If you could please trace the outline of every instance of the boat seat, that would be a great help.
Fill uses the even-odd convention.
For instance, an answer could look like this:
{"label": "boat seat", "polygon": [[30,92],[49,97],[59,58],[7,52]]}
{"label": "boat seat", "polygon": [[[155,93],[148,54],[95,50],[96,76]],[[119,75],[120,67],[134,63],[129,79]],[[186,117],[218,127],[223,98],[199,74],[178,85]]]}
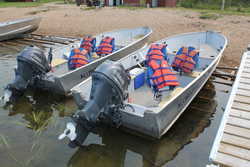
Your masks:
{"label": "boat seat", "polygon": [[51,66],[54,67],[58,66],[62,64],[67,63],[67,60],[62,58],[54,58],[51,63]]}
{"label": "boat seat", "polygon": [[166,102],[167,101],[168,101],[175,96],[185,88],[179,87],[176,88],[172,91],[168,91],[170,92],[166,95],[168,96],[164,96],[161,101],[158,105],[160,107],[162,107]]}
{"label": "boat seat", "polygon": [[184,73],[184,75],[194,78],[198,77],[199,75],[200,77],[201,72],[197,71],[193,71],[192,73]]}

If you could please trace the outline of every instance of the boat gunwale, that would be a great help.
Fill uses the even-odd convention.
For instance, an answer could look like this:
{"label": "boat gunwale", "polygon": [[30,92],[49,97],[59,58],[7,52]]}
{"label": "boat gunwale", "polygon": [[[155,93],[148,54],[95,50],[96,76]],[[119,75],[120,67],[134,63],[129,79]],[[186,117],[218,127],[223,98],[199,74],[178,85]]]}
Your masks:
{"label": "boat gunwale", "polygon": [[90,66],[95,63],[104,59],[106,59],[111,56],[126,49],[143,40],[146,38],[147,38],[151,35],[153,31],[150,27],[146,26],[142,26],[144,27],[132,28],[120,29],[112,31],[104,32],[97,35],[93,35],[96,36],[108,33],[112,33],[121,31],[126,30],[141,29],[145,28],[149,30],[150,31],[141,38],[137,39],[137,40],[132,42],[124,47],[110,54],[103,57],[99,58],[94,61],[93,61],[86,65],[76,69],[60,75],[56,76],[56,78],[61,78],[65,76],[75,72],[76,71],[81,70],[88,66]]}
{"label": "boat gunwale", "polygon": [[15,24],[27,22],[35,20],[37,20],[41,21],[42,17],[40,16],[33,16],[31,17],[30,17],[18,19],[11,21],[4,21],[1,23],[0,24],[0,28]]}

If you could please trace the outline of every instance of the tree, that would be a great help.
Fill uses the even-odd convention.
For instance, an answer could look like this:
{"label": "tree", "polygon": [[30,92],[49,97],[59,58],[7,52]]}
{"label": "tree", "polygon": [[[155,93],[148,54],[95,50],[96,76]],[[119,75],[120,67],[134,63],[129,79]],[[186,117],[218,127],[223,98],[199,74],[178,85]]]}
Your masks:
{"label": "tree", "polygon": [[226,9],[225,8],[225,0],[222,0],[221,9],[222,10]]}

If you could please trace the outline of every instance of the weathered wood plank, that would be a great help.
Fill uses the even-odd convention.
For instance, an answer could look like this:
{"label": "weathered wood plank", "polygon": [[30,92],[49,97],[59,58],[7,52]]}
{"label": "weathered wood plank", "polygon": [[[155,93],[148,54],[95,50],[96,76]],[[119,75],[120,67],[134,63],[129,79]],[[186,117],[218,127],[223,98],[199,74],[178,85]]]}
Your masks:
{"label": "weathered wood plank", "polygon": [[232,108],[237,109],[238,109],[250,112],[250,105],[248,104],[236,102],[234,102],[232,106]]}
{"label": "weathered wood plank", "polygon": [[247,149],[250,149],[250,139],[243,138],[238,136],[231,135],[226,133],[224,133],[222,137],[222,142],[237,146]]}
{"label": "weathered wood plank", "polygon": [[249,84],[250,83],[250,79],[244,78],[240,78],[240,81],[238,82],[243,83]]}
{"label": "weathered wood plank", "polygon": [[[249,90],[250,92],[250,84],[240,83],[239,84],[239,88]],[[250,101],[250,98],[249,99]]]}
{"label": "weathered wood plank", "polygon": [[250,74],[248,73],[242,72],[241,75],[241,77],[250,79]]}
{"label": "weathered wood plank", "polygon": [[244,67],[243,72],[248,73],[250,73],[250,68],[245,68]]}
{"label": "weathered wood plank", "polygon": [[224,132],[228,134],[241,137],[245,138],[250,139],[250,130],[248,129],[243,128],[227,124],[225,127]]}
{"label": "weathered wood plank", "polygon": [[220,153],[218,152],[215,161],[214,159],[215,163],[221,164],[227,166],[229,165],[233,167],[248,167],[250,166],[250,162],[246,160],[240,159],[226,154]]}
{"label": "weathered wood plank", "polygon": [[234,99],[234,101],[243,103],[250,104],[250,97],[243,96],[239,95],[236,95]]}
{"label": "weathered wood plank", "polygon": [[250,91],[244,90],[239,88],[236,93],[238,95],[242,95],[248,97],[250,97]]}
{"label": "weathered wood plank", "polygon": [[236,117],[230,116],[228,119],[227,124],[236,126],[248,129],[250,129],[250,121],[245,119],[243,119]]}
{"label": "weathered wood plank", "polygon": [[229,144],[221,143],[218,150],[219,152],[231,155],[238,158],[246,160],[250,160],[250,150],[234,146]]}
{"label": "weathered wood plank", "polygon": [[241,118],[248,119],[250,120],[250,112],[239,110],[235,109],[231,109],[230,114],[230,115]]}

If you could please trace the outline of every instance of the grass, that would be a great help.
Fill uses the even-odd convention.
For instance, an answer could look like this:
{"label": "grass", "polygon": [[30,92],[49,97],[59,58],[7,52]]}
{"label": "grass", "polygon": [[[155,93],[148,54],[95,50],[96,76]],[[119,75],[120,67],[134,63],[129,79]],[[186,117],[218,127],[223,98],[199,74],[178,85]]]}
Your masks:
{"label": "grass", "polygon": [[63,0],[38,0],[35,2],[6,2],[0,1],[0,8],[11,7],[17,7],[21,8],[30,7],[36,7],[46,3],[52,2],[56,2],[61,1]]}
{"label": "grass", "polygon": [[221,17],[223,17],[221,15],[214,13],[201,12],[201,15],[198,17],[201,19],[209,19],[216,20]]}
{"label": "grass", "polygon": [[[224,11],[219,8],[221,7],[220,4],[216,4],[198,3],[188,3],[187,1],[183,1],[183,3],[179,3],[178,6],[179,9],[188,9],[200,12],[213,13],[224,15],[250,15],[250,6],[248,5],[244,5],[244,7],[241,5],[240,4],[236,6],[226,6]],[[209,18],[214,16],[209,15],[211,16],[203,16]]]}

